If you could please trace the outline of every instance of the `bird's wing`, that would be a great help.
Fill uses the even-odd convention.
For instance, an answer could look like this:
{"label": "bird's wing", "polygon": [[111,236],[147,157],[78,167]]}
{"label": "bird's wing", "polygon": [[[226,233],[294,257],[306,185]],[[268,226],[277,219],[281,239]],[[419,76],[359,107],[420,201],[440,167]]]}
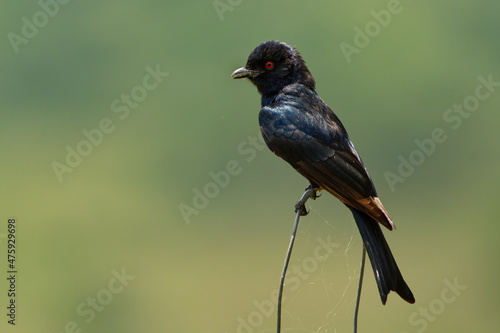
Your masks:
{"label": "bird's wing", "polygon": [[327,111],[307,113],[303,111],[305,105],[288,102],[286,103],[276,103],[262,108],[259,115],[259,120],[263,136],[267,144],[272,151],[292,165],[295,169],[309,180],[335,196],[347,205],[365,212],[386,227],[391,230],[394,226],[385,209],[378,198],[371,179],[365,167],[353,145],[349,139],[342,124],[330,109],[323,103],[322,108],[327,107]]}

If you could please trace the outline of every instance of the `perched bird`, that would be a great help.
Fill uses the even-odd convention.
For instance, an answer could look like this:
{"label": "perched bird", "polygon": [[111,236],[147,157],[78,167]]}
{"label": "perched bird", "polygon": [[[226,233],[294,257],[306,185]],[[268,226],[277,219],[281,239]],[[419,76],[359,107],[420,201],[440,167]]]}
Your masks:
{"label": "perched bird", "polygon": [[268,41],[255,48],[249,56],[245,66],[234,71],[231,76],[235,79],[248,78],[257,88],[261,96],[261,108],[259,118],[261,132],[269,149],[287,162],[309,181],[314,189],[327,191],[345,204],[352,212],[368,253],[375,276],[382,302],[385,305],[390,290],[394,291],[410,304],[415,302],[414,296],[403,278],[381,230],[379,223],[391,231],[395,226],[379,198],[368,172],[340,120],[315,91],[315,81],[298,51],[284,43],[276,41]]}

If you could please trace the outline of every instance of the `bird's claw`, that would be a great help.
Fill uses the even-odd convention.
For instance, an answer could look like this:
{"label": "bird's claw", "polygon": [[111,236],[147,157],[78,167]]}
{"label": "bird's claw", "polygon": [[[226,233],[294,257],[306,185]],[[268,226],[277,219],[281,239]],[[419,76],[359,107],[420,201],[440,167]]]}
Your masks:
{"label": "bird's claw", "polygon": [[295,213],[299,212],[300,210],[300,216],[304,216],[308,215],[309,212],[307,210],[305,206],[305,202],[299,201],[295,206]]}
{"label": "bird's claw", "polygon": [[314,200],[315,200],[321,196],[320,189],[317,190],[316,190],[311,194],[310,198]]}
{"label": "bird's claw", "polygon": [[314,200],[320,197],[322,195],[319,193],[321,190],[321,188],[317,186],[315,187],[312,186],[314,185],[310,185],[306,187],[305,191],[312,190],[313,190],[309,197],[310,198]]}
{"label": "bird's claw", "polygon": [[312,192],[307,196],[306,197],[307,193],[295,206],[295,213],[296,213],[300,211],[300,216],[305,216],[309,213],[306,208],[305,206],[305,202],[310,198],[314,200],[322,195],[318,194],[318,193],[321,189],[318,187],[314,187],[310,185],[304,190]]}

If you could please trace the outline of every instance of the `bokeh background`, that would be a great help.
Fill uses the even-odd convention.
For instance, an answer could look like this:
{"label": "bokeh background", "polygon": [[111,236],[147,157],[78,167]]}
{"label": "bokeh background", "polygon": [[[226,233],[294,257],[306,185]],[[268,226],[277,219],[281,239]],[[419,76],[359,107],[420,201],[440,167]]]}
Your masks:
{"label": "bokeh background", "polygon": [[[258,128],[259,95],[249,82],[230,80],[231,71],[243,65],[255,45],[273,38],[298,47],[316,79],[318,92],[341,118],[371,174],[380,196],[399,230],[385,233],[405,278],[413,290],[418,303],[410,306],[393,293],[382,307],[370,265],[366,270],[359,324],[360,331],[421,332],[495,331],[499,323],[499,231],[498,204],[500,179],[499,120],[500,86],[481,87],[482,101],[474,97],[481,77],[500,83],[500,2],[492,0],[466,1],[293,1],[72,1],[64,4],[51,0],[24,2],[4,1],[1,6],[0,75],[0,203],[1,331],[9,332],[275,332],[274,298],[293,222],[293,206],[308,183],[262,145]],[[284,300],[283,329],[287,332],[350,332],[362,243],[349,211],[327,193],[307,206],[312,212],[301,221]],[[16,326],[7,324],[7,218],[17,218],[18,308]],[[420,153],[415,140],[428,140],[437,128],[447,137],[427,154]],[[418,163],[391,187],[387,179],[387,171],[397,175],[403,158]],[[461,114],[448,110],[467,101],[472,107]],[[144,77],[156,69],[157,80],[145,79],[150,90],[144,90]],[[348,44],[358,49],[347,57],[340,46]],[[66,161],[69,149],[83,152],[85,156],[71,157]],[[83,131],[92,132],[95,144],[89,145]],[[369,41],[355,35],[369,28]],[[331,254],[319,246],[327,241]],[[201,198],[197,191],[208,192],[209,198]],[[228,163],[233,174],[224,178]],[[101,125],[108,133],[95,134]]]}

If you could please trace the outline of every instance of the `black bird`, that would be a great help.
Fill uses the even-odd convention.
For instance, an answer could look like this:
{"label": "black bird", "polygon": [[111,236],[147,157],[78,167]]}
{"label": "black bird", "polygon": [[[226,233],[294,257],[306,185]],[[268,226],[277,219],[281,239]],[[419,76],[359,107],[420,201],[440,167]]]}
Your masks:
{"label": "black bird", "polygon": [[248,78],[257,88],[261,96],[261,109],[259,115],[261,133],[270,150],[290,164],[309,181],[313,188],[327,191],[343,202],[352,212],[368,253],[376,279],[382,303],[386,303],[388,293],[393,290],[409,303],[415,303],[414,296],[402,276],[378,223],[392,231],[395,226],[377,195],[375,188],[368,172],[340,120],[315,91],[315,81],[300,54],[292,47],[279,41],[268,41],[260,45],[251,52],[245,66],[233,72],[231,76],[235,79]]}

